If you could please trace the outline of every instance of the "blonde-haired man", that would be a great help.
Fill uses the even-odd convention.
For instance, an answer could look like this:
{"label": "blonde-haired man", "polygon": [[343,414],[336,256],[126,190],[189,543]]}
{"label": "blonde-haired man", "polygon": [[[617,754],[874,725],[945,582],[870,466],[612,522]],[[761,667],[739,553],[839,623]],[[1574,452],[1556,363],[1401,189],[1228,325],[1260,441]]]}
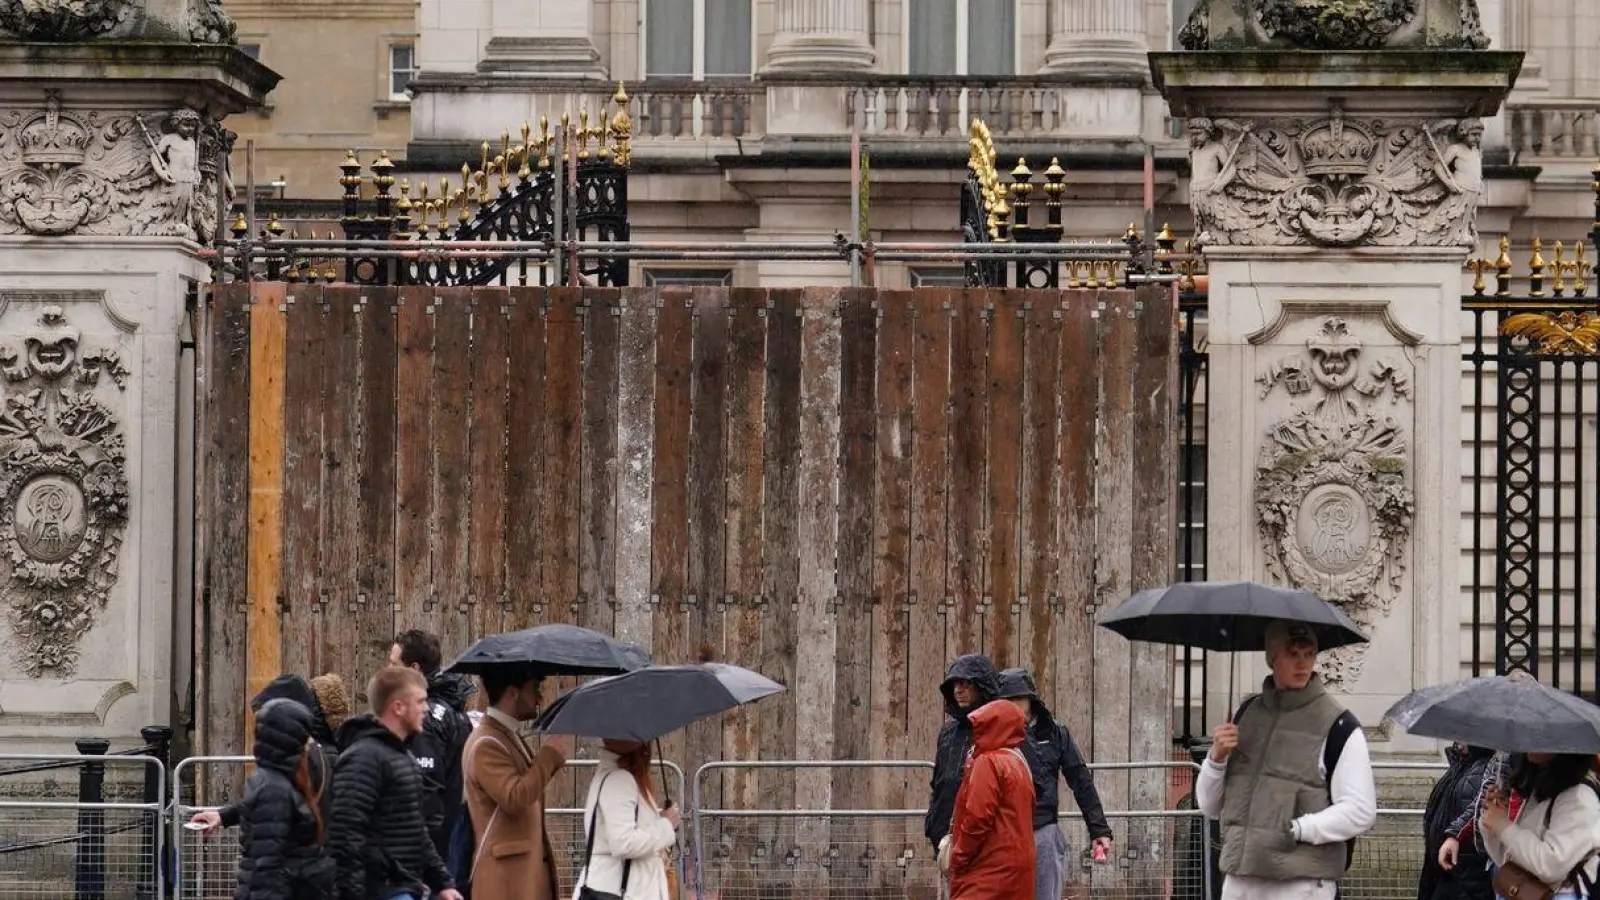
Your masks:
{"label": "blonde-haired man", "polygon": [[340,756],[335,768],[333,809],[326,840],[328,852],[338,866],[338,900],[420,900],[429,889],[441,900],[461,900],[427,830],[421,807],[422,784],[419,769],[405,746],[421,730],[427,710],[426,680],[414,669],[391,666],[380,670],[367,685],[372,712],[346,721],[339,730]]}

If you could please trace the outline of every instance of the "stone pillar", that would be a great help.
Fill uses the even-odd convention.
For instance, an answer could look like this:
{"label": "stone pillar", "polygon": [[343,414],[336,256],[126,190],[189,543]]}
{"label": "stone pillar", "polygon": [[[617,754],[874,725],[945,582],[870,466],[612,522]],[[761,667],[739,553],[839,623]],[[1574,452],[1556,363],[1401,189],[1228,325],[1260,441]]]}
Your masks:
{"label": "stone pillar", "polygon": [[775,34],[767,55],[763,73],[803,73],[866,72],[874,69],[876,58],[870,37],[868,0],[776,0]]}
{"label": "stone pillar", "polygon": [[[0,568],[0,648],[10,664],[0,670],[0,749],[68,753],[76,737],[106,738],[118,746],[142,745],[141,728],[170,725],[176,685],[188,683],[190,660],[174,658],[174,626],[187,621],[192,595],[178,590],[192,561],[175,536],[189,460],[178,439],[192,410],[179,403],[186,354],[181,345],[191,294],[210,275],[201,249],[212,242],[235,189],[226,164],[233,139],[220,120],[259,101],[279,77],[232,46],[232,25],[213,2],[169,0],[119,16],[139,3],[108,0],[80,3],[34,3],[13,32],[0,34],[0,147],[0,285],[0,390],[17,425],[0,438],[0,544],[6,548]],[[108,31],[89,22],[121,22]]]}
{"label": "stone pillar", "polygon": [[[1322,677],[1369,729],[1375,751],[1384,755],[1432,749],[1432,742],[1378,729],[1387,706],[1415,688],[1459,677],[1461,486],[1461,298],[1463,263],[1476,244],[1475,217],[1482,186],[1482,118],[1493,116],[1509,90],[1522,55],[1487,51],[1449,54],[1396,50],[1318,54],[1267,48],[1225,55],[1152,54],[1157,86],[1191,130],[1191,202],[1209,268],[1208,521],[1231,526],[1208,530],[1208,576],[1302,586],[1337,604],[1363,627],[1372,643],[1321,655]],[[1260,653],[1239,655],[1232,700],[1258,690],[1266,672]],[[1227,714],[1229,659],[1216,656],[1208,728]]]}
{"label": "stone pillar", "polygon": [[1053,0],[1051,37],[1042,71],[1048,73],[1075,73],[1102,77],[1110,75],[1134,75],[1142,79],[1146,71],[1147,35],[1144,4],[1129,0]]}
{"label": "stone pillar", "polygon": [[484,72],[513,72],[553,78],[585,78],[604,79],[608,77],[591,34],[592,0],[492,0],[492,37],[484,48],[484,57],[477,67]]}

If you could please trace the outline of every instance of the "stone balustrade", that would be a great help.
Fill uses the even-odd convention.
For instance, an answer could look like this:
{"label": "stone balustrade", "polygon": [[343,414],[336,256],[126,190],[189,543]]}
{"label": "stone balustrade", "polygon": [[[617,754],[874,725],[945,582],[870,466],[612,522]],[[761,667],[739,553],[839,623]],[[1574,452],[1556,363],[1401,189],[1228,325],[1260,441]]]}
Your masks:
{"label": "stone balustrade", "polygon": [[1600,101],[1559,100],[1550,102],[1540,100],[1509,104],[1504,113],[1509,144],[1519,161],[1548,160],[1582,161],[1586,166],[1600,156]]}

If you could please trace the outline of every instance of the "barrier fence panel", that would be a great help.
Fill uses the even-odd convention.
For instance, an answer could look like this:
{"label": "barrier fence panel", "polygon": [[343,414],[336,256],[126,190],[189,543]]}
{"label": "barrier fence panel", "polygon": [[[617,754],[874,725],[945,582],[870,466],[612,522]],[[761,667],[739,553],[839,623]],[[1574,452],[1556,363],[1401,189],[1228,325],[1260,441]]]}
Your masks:
{"label": "barrier fence panel", "polygon": [[[565,892],[575,886],[584,864],[585,835],[583,806],[546,807],[545,814],[546,832],[558,862],[564,865],[560,882]],[[658,800],[669,795],[687,823],[690,816],[685,809],[686,785],[685,775],[676,763],[653,761],[650,768],[653,788]],[[591,759],[569,760],[565,768],[580,774],[576,781],[573,795],[578,803],[585,803],[597,762]],[[680,884],[683,883],[681,869],[683,833],[680,828],[679,835],[680,846],[672,851],[673,864],[680,867]],[[667,771],[667,785],[662,783],[662,767]]]}
{"label": "barrier fence panel", "polygon": [[236,883],[238,852],[237,828],[220,828],[209,835],[183,827],[196,812],[206,809],[217,809],[216,800],[237,798],[207,798],[204,804],[196,794],[199,786],[219,781],[214,777],[220,770],[229,776],[226,783],[241,784],[254,758],[247,756],[219,756],[215,757],[193,757],[183,760],[174,768],[170,825],[175,874],[173,895],[176,900],[231,900]]}
{"label": "barrier fence panel", "polygon": [[1419,809],[1379,809],[1374,829],[1358,839],[1354,860],[1340,885],[1341,900],[1415,900],[1424,857],[1424,810]]}
{"label": "barrier fence panel", "polygon": [[59,756],[0,754],[0,764],[22,763],[11,771],[41,772],[60,769],[64,777],[48,777],[29,783],[37,793],[28,799],[0,801],[0,897],[33,900],[153,900],[165,897],[160,860],[165,856],[161,801],[145,802],[148,782],[156,798],[165,797],[165,772],[160,760],[153,757],[132,755]]}

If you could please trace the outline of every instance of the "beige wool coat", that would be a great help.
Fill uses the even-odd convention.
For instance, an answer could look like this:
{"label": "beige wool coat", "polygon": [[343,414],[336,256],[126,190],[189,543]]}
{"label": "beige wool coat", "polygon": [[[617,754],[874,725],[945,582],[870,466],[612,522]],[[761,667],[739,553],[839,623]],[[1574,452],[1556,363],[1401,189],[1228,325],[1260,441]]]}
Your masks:
{"label": "beige wool coat", "polygon": [[546,746],[535,753],[520,736],[491,716],[485,716],[463,748],[464,797],[471,816],[477,846],[472,885],[473,900],[562,900],[557,863],[545,829],[543,799],[547,787],[566,762],[559,752]]}

